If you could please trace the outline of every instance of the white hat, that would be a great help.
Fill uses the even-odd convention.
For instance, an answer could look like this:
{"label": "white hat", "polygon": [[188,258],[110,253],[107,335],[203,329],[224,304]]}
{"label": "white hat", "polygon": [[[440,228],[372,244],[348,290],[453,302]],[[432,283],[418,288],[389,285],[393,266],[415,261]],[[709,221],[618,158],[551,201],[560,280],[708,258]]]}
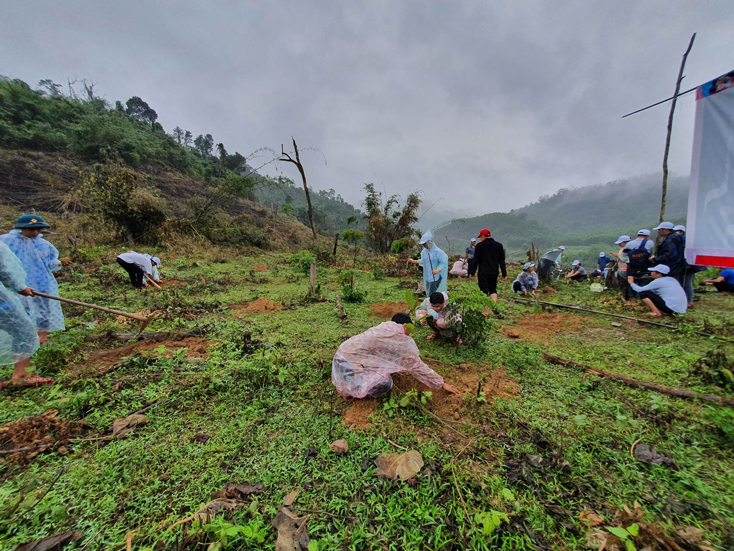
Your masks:
{"label": "white hat", "polygon": [[665,221],[661,223],[656,227],[652,229],[654,230],[658,230],[662,229],[673,230],[675,225],[670,222]]}
{"label": "white hat", "polygon": [[675,231],[681,231],[686,232],[686,227],[683,225],[677,225],[672,229]]}
{"label": "white hat", "polygon": [[599,257],[603,257],[605,256],[605,252],[600,252]]}
{"label": "white hat", "polygon": [[578,260],[574,260],[572,263],[573,267],[574,266],[580,265],[580,261]]}
{"label": "white hat", "polygon": [[530,268],[535,266],[535,263],[529,262],[528,262],[524,264],[523,270],[526,270]]}
{"label": "white hat", "polygon": [[156,257],[152,257],[151,259],[156,265],[160,265],[161,263],[160,258]]}
{"label": "white hat", "polygon": [[559,246],[558,249],[563,251],[564,250],[567,248],[564,246]]}
{"label": "white hat", "polygon": [[628,242],[631,240],[630,236],[626,235],[623,235],[618,238],[618,240],[613,244],[618,245],[619,245],[622,243]]}
{"label": "white hat", "polygon": [[472,238],[471,237],[470,242],[476,242],[477,240],[476,238]]}
{"label": "white hat", "polygon": [[640,229],[637,234],[639,236],[650,236],[650,230],[646,229]]}
{"label": "white hat", "polygon": [[667,265],[661,264],[649,268],[648,271],[653,272],[658,272],[662,274],[669,274],[670,270],[670,269]]}

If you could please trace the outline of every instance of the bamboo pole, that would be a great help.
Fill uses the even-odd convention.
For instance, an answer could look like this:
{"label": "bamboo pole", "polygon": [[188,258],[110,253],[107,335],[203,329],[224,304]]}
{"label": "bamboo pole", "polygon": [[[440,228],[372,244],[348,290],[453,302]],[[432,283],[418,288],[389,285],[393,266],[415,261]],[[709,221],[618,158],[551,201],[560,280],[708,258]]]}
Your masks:
{"label": "bamboo pole", "polygon": [[88,308],[96,309],[102,311],[138,320],[138,321],[145,322],[149,320],[149,318],[140,314],[131,313],[112,309],[96,305],[56,296],[34,291],[34,296],[37,296],[71,304]]}
{"label": "bamboo pole", "polygon": [[708,401],[715,402],[721,405],[734,408],[734,397],[720,396],[705,394],[687,390],[682,388],[668,386],[639,380],[620,374],[585,365],[574,361],[561,358],[547,353],[543,353],[543,358],[552,363],[569,367],[575,367],[580,368],[589,373],[617,380],[622,382],[630,386],[644,388],[671,396],[689,399],[698,399]]}

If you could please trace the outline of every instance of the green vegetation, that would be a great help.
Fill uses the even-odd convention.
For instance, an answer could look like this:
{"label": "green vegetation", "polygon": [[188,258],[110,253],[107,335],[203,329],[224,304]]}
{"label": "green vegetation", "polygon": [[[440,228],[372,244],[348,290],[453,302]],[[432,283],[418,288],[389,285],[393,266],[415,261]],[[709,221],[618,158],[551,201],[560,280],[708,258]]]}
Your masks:
{"label": "green vegetation", "polygon": [[[533,303],[515,303],[508,297],[510,281],[500,283],[500,302],[507,316],[493,320],[489,334],[474,346],[454,346],[424,339],[429,330],[418,326],[414,337],[424,359],[462,392],[456,404],[443,393],[398,381],[392,395],[376,402],[370,428],[355,431],[340,422],[351,403],[336,396],[329,378],[331,356],[343,340],[382,321],[365,304],[347,304],[348,322],[339,319],[332,299],[342,284],[338,269],[319,264],[320,294],[330,300],[307,300],[308,276],[281,256],[261,255],[231,258],[214,250],[185,257],[163,256],[163,275],[181,282],[152,292],[132,292],[122,272],[111,264],[115,253],[104,248],[86,251],[93,264],[60,272],[62,295],[125,310],[159,312],[147,331],[207,330],[198,340],[158,342],[101,365],[95,353],[128,344],[88,336],[135,331],[111,314],[65,306],[69,330],[53,337],[32,361],[37,372],[57,378],[55,385],[2,394],[1,423],[57,410],[60,420],[86,422],[62,447],[54,444],[34,457],[4,456],[0,471],[0,547],[11,549],[20,543],[67,530],[81,531],[75,549],[124,549],[129,532],[133,549],[273,549],[276,535],[270,524],[287,494],[299,491],[291,508],[305,517],[312,550],[586,549],[589,513],[599,516],[599,531],[625,537],[639,548],[650,525],[671,538],[681,529],[700,528],[714,550],[734,547],[732,410],[706,402],[678,399],[544,361],[542,351],[641,379],[721,395],[727,392],[694,365],[703,356],[713,369],[712,350],[734,359],[732,343],[691,334],[691,327],[727,335],[734,298],[704,293],[694,310],[670,330],[628,323],[616,328],[606,317],[560,311],[532,317]],[[420,451],[426,465],[411,483],[378,479],[372,459],[383,453],[402,453],[403,449]],[[229,482],[264,486],[244,499],[238,509],[172,526],[195,513]],[[613,293],[591,293],[587,285],[556,283],[551,301],[581,304],[614,313],[626,313]],[[405,290],[396,278],[375,279],[371,273],[353,269],[351,278],[366,294],[367,303],[405,300]],[[105,440],[113,421],[149,406],[149,422],[122,439]],[[638,462],[629,450],[647,444],[675,461],[675,467]],[[244,314],[235,307],[262,298],[283,304],[282,310]],[[617,524],[615,514],[639,501],[643,520]],[[449,296],[465,294],[474,283],[450,279]],[[341,437],[349,442],[349,453],[336,455],[328,445]],[[208,355],[200,357],[199,345],[209,341]],[[252,271],[263,263],[270,271]]]}

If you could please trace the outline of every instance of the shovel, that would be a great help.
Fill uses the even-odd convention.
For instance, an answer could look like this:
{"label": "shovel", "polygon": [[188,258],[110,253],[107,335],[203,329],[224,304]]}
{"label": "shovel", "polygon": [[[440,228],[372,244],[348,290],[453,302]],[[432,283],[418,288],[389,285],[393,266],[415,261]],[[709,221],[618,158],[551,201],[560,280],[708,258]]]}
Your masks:
{"label": "shovel", "polygon": [[37,296],[88,308],[97,309],[105,312],[114,314],[134,319],[140,322],[140,328],[138,334],[142,333],[152,320],[154,316],[148,316],[148,317],[138,314],[120,311],[96,305],[56,296],[34,291],[34,296]]}

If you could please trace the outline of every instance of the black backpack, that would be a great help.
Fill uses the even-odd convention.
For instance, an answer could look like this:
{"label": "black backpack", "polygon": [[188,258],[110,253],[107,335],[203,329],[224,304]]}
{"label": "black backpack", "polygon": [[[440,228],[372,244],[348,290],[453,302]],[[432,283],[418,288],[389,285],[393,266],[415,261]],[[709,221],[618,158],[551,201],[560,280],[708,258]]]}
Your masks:
{"label": "black backpack", "polygon": [[649,239],[643,239],[637,248],[629,250],[628,255],[628,269],[637,270],[645,270],[650,267],[650,259],[651,253],[647,250],[645,246],[648,240]]}

